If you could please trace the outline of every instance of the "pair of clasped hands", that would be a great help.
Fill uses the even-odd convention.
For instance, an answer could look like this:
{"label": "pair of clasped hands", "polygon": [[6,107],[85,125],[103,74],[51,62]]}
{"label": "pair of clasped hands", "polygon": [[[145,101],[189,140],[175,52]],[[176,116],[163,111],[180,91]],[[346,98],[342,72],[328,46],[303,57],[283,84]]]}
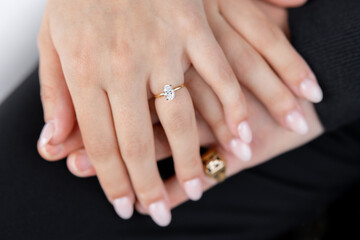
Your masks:
{"label": "pair of clasped hands", "polygon": [[[265,1],[247,0],[106,0],[49,0],[39,36],[41,96],[46,123],[38,141],[38,151],[46,160],[53,161],[67,157],[67,166],[74,175],[81,177],[97,176],[107,198],[122,219],[131,218],[135,207],[139,212],[150,215],[159,226],[167,226],[171,220],[170,209],[189,199],[198,200],[206,190],[217,183],[204,174],[200,153],[200,146],[216,145],[218,150],[226,160],[228,177],[307,142],[321,134],[323,130],[311,103],[322,101],[322,92],[312,71],[304,60],[294,49],[287,38],[287,13],[285,7],[301,6],[305,0],[269,0]],[[165,181],[161,180],[156,161],[173,156],[176,175]],[[178,86],[182,84],[186,86],[175,92],[175,98],[168,102],[165,97],[154,98],[167,85]]]}

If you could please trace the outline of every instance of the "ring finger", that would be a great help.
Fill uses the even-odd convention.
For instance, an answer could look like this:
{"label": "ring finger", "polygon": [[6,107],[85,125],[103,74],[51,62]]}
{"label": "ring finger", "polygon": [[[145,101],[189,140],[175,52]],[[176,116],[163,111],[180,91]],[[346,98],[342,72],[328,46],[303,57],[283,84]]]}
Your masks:
{"label": "ring finger", "polygon": [[[176,97],[172,100],[168,101],[163,97],[155,99],[155,103],[157,114],[164,129],[170,145],[173,156],[177,178],[190,199],[197,200],[201,198],[203,190],[202,185],[203,174],[201,164],[199,140],[196,123],[195,113],[191,98],[187,89],[184,87],[175,93]],[[181,66],[173,65],[176,66],[175,71],[170,66],[166,67],[170,61],[166,64],[160,64],[161,68],[157,69],[151,77],[151,89],[153,93],[158,94],[166,84],[170,84],[175,87],[184,83],[183,76],[184,74]]]}

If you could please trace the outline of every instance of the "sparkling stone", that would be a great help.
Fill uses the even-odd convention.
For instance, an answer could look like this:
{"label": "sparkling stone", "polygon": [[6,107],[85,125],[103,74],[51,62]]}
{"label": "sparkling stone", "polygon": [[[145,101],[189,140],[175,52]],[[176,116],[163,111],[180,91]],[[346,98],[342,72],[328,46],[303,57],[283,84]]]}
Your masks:
{"label": "sparkling stone", "polygon": [[169,101],[174,99],[175,97],[175,92],[172,87],[171,85],[165,85],[163,91],[164,95],[166,99],[167,100]]}
{"label": "sparkling stone", "polygon": [[220,170],[224,168],[225,166],[223,162],[218,160],[214,160],[210,162],[207,165],[208,172],[211,174],[215,173]]}

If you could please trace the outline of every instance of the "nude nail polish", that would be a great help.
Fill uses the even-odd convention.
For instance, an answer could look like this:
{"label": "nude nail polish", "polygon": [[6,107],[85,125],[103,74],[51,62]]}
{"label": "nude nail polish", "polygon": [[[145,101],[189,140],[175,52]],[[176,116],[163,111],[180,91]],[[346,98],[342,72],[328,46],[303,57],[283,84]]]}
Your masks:
{"label": "nude nail polish", "polygon": [[39,144],[40,148],[42,148],[50,142],[54,134],[55,130],[55,126],[53,121],[49,121],[49,122],[45,124],[41,132],[39,140]]}
{"label": "nude nail polish", "polygon": [[294,110],[287,114],[285,119],[286,123],[290,129],[299,134],[303,135],[307,133],[308,131],[308,125],[303,116],[296,110]]}
{"label": "nude nail polish", "polygon": [[245,161],[249,161],[251,159],[252,155],[251,149],[249,145],[243,142],[242,140],[238,139],[233,139],[230,143],[230,148],[232,152],[235,156],[241,160]]}
{"label": "nude nail polish", "polygon": [[114,200],[113,203],[114,208],[119,217],[126,220],[127,219],[131,218],[132,214],[133,216],[134,207],[129,197],[123,197]]}
{"label": "nude nail polish", "polygon": [[164,201],[157,201],[159,202],[152,203],[149,207],[149,211],[150,215],[155,223],[156,223],[160,226],[164,227],[169,225],[171,221],[171,215],[170,211],[166,205]]}
{"label": "nude nail polish", "polygon": [[320,87],[315,80],[310,80],[312,79],[306,78],[300,85],[300,90],[302,94],[303,94],[305,98],[312,102],[317,103],[321,102],[323,98],[323,93]]}
{"label": "nude nail polish", "polygon": [[252,133],[249,125],[247,121],[242,121],[238,126],[238,132],[240,139],[246,143],[251,143],[252,139]]}
{"label": "nude nail polish", "polygon": [[200,199],[203,193],[203,189],[202,184],[199,178],[198,178],[191,180],[187,181],[184,183],[184,187],[185,191],[190,199],[194,201],[196,201]]}

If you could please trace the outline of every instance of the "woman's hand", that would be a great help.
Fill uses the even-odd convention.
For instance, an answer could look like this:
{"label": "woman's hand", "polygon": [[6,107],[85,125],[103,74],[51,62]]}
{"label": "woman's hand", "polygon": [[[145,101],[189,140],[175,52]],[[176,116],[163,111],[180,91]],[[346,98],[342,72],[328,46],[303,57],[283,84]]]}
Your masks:
{"label": "woman's hand", "polygon": [[[218,5],[211,1],[207,1],[207,10],[208,16],[217,37],[222,46],[226,51],[231,63],[235,67],[240,67],[245,71],[249,68],[248,75],[244,74],[239,70],[236,71],[241,81],[255,81],[257,84],[247,84],[248,89],[262,100],[271,112],[285,106],[290,102],[294,104],[299,112],[300,118],[295,119],[295,123],[290,121],[290,127],[286,115],[284,120],[280,114],[273,114],[282,124],[293,130],[299,130],[298,126],[300,121],[300,130],[304,122],[301,118],[303,114],[299,105],[297,105],[295,98],[289,91],[281,81],[282,80],[290,85],[286,80],[278,78],[271,68],[273,59],[269,57],[270,60],[263,59],[260,51],[260,55],[255,48],[245,40],[241,38],[237,31],[231,27],[231,22],[238,19],[229,19],[230,24],[219,14],[222,10]],[[231,131],[226,126],[225,116],[222,113],[222,106],[212,91],[203,91],[209,87],[201,81],[192,80],[187,82],[196,107],[202,116],[209,124],[222,145],[226,148],[231,141],[230,148],[237,157],[244,160],[249,159],[249,151],[243,141],[233,138]],[[61,146],[63,147],[62,152],[51,158],[55,160],[63,157],[72,152],[74,152],[68,159],[68,165],[72,172],[79,176],[87,176],[95,174],[95,170],[88,160],[88,157],[84,150],[76,151],[74,150],[81,148],[81,137],[78,129],[76,127],[70,137]],[[253,15],[247,16],[254,18],[259,26],[263,25],[265,20],[270,21],[269,26],[273,27],[266,32],[258,34],[267,36],[271,35],[277,22],[280,26],[285,26],[283,21],[278,17],[285,16],[284,11],[266,6],[259,6],[268,8],[272,22],[264,15],[251,5],[251,1],[239,1],[239,3],[253,11]],[[297,55],[288,42],[284,42],[284,46],[279,46],[280,51],[280,55],[288,56],[290,60],[301,63],[300,64],[292,66],[297,72],[303,75],[311,74],[311,71],[299,55]],[[169,148],[165,147],[162,143],[165,139],[162,128],[158,125],[154,128],[156,135],[155,143],[157,157],[162,159]],[[255,76],[259,76],[258,70],[262,76],[269,76],[269,83],[265,86],[271,86],[270,93],[267,94],[263,89],[264,82],[259,82],[257,78],[249,74],[253,72]],[[290,98],[286,99],[294,101],[281,102],[282,98],[277,98],[274,91]],[[270,94],[274,94],[274,101],[280,103],[275,106],[267,103]],[[205,143],[209,143],[211,135],[208,130],[206,135],[201,135],[206,139]],[[45,150],[50,153],[55,146],[47,145]],[[286,40],[283,33],[277,32],[280,40]],[[280,72],[285,68],[281,66],[274,69]],[[300,91],[294,93],[304,97]],[[152,120],[156,121],[156,117],[154,113]],[[243,57],[244,52],[250,59]],[[228,46],[235,46],[231,50]],[[39,151],[44,153],[43,148]],[[276,40],[271,42],[275,44]],[[245,67],[241,66],[245,63]],[[277,91],[276,87],[280,87]],[[250,134],[242,134],[246,136]]]}
{"label": "woman's hand", "polygon": [[[300,146],[312,140],[322,134],[324,130],[311,103],[303,100],[299,102],[309,123],[309,132],[305,135],[300,136],[294,133],[288,131],[277,124],[258,99],[257,99],[244,89],[249,108],[249,122],[253,128],[253,140],[251,145],[254,150],[252,161],[241,161],[235,156],[222,148],[218,145],[217,149],[225,159],[227,166],[227,176],[229,177],[246,169],[263,163],[280,154],[284,153]],[[67,160],[67,165],[70,172],[79,177],[88,177],[96,175],[96,171],[92,166],[84,149],[72,151]],[[171,156],[171,150],[164,131],[158,121],[154,117],[155,142],[157,153],[157,159],[160,160]],[[189,199],[176,178],[176,176],[174,176],[164,182],[169,196],[172,208]],[[211,129],[204,119],[198,116],[197,123],[201,145],[206,147],[217,143],[216,139]],[[207,93],[207,97],[209,104],[205,108],[210,107],[213,102],[220,104],[214,93],[194,70],[190,69],[185,75],[186,81],[194,81],[196,86],[203,85]],[[74,138],[66,141],[69,151],[72,147],[67,141],[81,145],[81,137],[77,137],[73,134]],[[204,189],[208,189],[217,184],[211,180],[204,181]],[[147,213],[139,202],[136,209],[143,213]],[[221,109],[217,109],[212,113],[222,116],[223,114]],[[197,93],[197,88],[188,87],[191,94]]]}
{"label": "woman's hand", "polygon": [[[207,0],[205,5],[210,23],[218,40],[225,51],[233,67],[240,82],[248,88],[265,105],[267,109],[280,124],[286,128],[302,134],[307,132],[308,127],[301,109],[296,100],[296,96],[316,102],[321,101],[322,93],[315,79],[314,75],[306,63],[293,48],[285,36],[288,31],[286,10],[258,1],[229,1],[224,5],[219,4],[214,0]],[[206,92],[202,91],[192,95],[195,106],[199,112],[212,128],[219,142],[224,149],[231,151],[239,158],[243,160],[250,160],[251,152],[246,143],[251,141],[251,132],[247,131],[246,124],[240,125],[238,129],[242,136],[242,140],[234,138],[232,134],[226,126],[226,119],[212,113],[214,109],[223,107],[211,104],[209,108],[203,108],[207,103]],[[296,0],[286,0],[290,7],[304,2]],[[253,28],[247,28],[245,24],[236,28],[239,22],[248,22],[252,24]],[[284,0],[270,0],[279,4],[285,4]],[[238,11],[245,11],[241,14],[235,14],[234,9]],[[195,84],[189,80],[188,85]],[[247,18],[240,17],[245,14]]]}
{"label": "woman's hand", "polygon": [[[300,137],[292,133],[285,130],[275,123],[265,108],[269,109],[269,107],[261,102],[261,98],[257,98],[245,90],[245,95],[249,110],[249,122],[253,130],[253,142],[251,144],[254,154],[251,162],[238,161],[238,158],[218,146],[218,150],[224,158],[227,164],[227,176],[231,176],[238,173],[243,170],[257,165],[269,160],[274,157],[285,152],[300,146],[312,140],[322,134],[324,130],[311,103],[305,100],[299,101],[299,106],[309,123],[309,131],[304,135]],[[257,2],[258,8],[265,12],[272,22],[278,26],[283,32],[287,32],[287,18],[286,11],[267,4],[262,2]],[[171,177],[165,183],[171,202],[171,206],[174,207],[188,200],[187,197],[179,186],[175,177]],[[296,85],[292,85],[288,83],[295,94],[306,99],[316,102],[322,99],[318,96],[322,95],[320,89],[307,89],[300,86],[300,92]],[[309,69],[305,63],[294,51],[292,47],[289,47],[287,42],[279,48],[288,53],[294,53],[287,56],[289,60],[300,60],[300,65],[291,66],[299,74],[308,72]],[[205,122],[199,119],[199,132],[201,136],[206,136],[207,142],[200,137],[201,143],[205,146],[209,144],[210,134]],[[191,70],[186,75],[187,80],[204,86],[206,85],[199,75],[195,71]],[[225,31],[223,35],[219,35],[228,43],[228,46],[235,46],[236,42],[230,31]],[[158,140],[158,145],[162,146],[163,152],[162,157],[170,156],[171,154],[163,140]],[[230,4],[227,11],[231,11],[239,8],[242,3],[246,3],[248,1],[232,1],[234,5]],[[236,58],[229,58],[236,49],[232,48],[233,52],[224,50],[232,66],[236,66]],[[270,0],[273,2],[293,4],[301,4],[306,1],[276,0]],[[213,92],[208,88],[207,101],[212,102],[216,98]],[[208,189],[217,184],[213,181],[207,181],[204,188]],[[136,205],[139,212],[146,213],[146,211],[138,202]],[[211,112],[215,115],[221,115],[221,110]],[[226,18],[225,10],[220,7],[220,10]],[[68,164],[69,170],[75,173],[74,169]],[[279,71],[286,70],[280,67],[274,69]],[[190,89],[191,94],[197,89]],[[233,13],[233,17],[241,15]],[[282,40],[282,33],[278,37]],[[207,109],[205,101],[203,107]],[[319,88],[315,82],[315,88]],[[235,17],[232,21],[237,22]],[[163,139],[160,134],[159,139]],[[246,7],[242,10],[246,11]],[[270,60],[269,64],[273,64]],[[251,87],[250,90],[255,91]],[[221,44],[224,49],[224,44]],[[165,153],[167,149],[168,154]]]}
{"label": "woman's hand", "polygon": [[[316,103],[322,100],[322,92],[311,69],[291,45],[285,34],[287,19],[286,11],[272,7],[265,3],[248,0],[240,1],[230,0],[228,1],[218,1],[218,6],[211,4],[206,5],[209,22],[217,38],[242,85],[249,89],[266,107],[273,117],[283,126],[298,133],[303,134],[307,132],[307,126],[300,107],[297,102],[296,96]],[[220,20],[216,16],[219,11],[224,18]],[[206,3],[211,3],[211,1],[206,1]]]}
{"label": "woman's hand", "polygon": [[[259,100],[244,90],[249,110],[249,124],[251,124],[253,131],[253,140],[251,145],[254,154],[252,160],[247,162],[241,161],[235,156],[222,148],[218,144],[217,149],[225,160],[227,165],[227,178],[244,170],[261,164],[279,155],[296,148],[309,142],[322,134],[324,130],[318,118],[312,103],[303,100],[299,102],[309,123],[309,132],[305,135],[298,135],[288,131],[277,124],[266,110]],[[165,180],[165,184],[170,200],[172,209],[173,208],[184,202],[189,200],[179,184],[175,176]],[[211,130],[205,121],[199,118],[198,125],[201,145],[206,146],[216,142]],[[163,134],[159,129],[156,142],[159,148],[163,152],[158,156],[163,158],[172,156],[169,147]],[[186,74],[186,79],[206,85],[202,79],[198,75],[195,71],[191,70]],[[68,167],[71,172],[76,175],[85,173],[74,167],[73,163],[68,160]],[[206,190],[216,185],[216,182],[211,179],[203,183]],[[136,203],[136,209],[140,212],[146,214],[146,210],[142,207],[140,203]],[[215,101],[216,95],[212,93],[209,101]],[[83,164],[86,163],[86,158],[82,158],[79,163]],[[221,110],[219,112],[213,114],[221,114]],[[191,89],[188,90],[192,93]]]}
{"label": "woman's hand", "polygon": [[[201,0],[177,0],[172,1],[152,0],[110,0],[106,1],[92,0],[49,0],[39,38],[41,87],[46,123],[38,144],[39,152],[50,158],[46,148],[47,143],[55,145],[64,141],[75,126],[75,112],[87,152],[104,192],[121,217],[128,218],[132,215],[132,207],[136,198],[151,214],[155,222],[162,226],[169,224],[171,217],[167,195],[156,165],[155,156],[154,138],[148,104],[148,98],[163,91],[163,86],[169,84],[174,87],[184,83],[184,72],[191,64],[213,89],[223,106],[232,138],[241,140],[245,130],[247,141],[250,130],[246,121],[247,116],[244,99],[238,81],[208,25]],[[156,99],[155,108],[170,144],[175,163],[177,177],[190,198],[197,201],[202,195],[202,183],[204,176],[201,164],[195,114],[188,89],[184,88],[177,92],[175,100],[167,101],[163,98]],[[239,125],[243,130],[238,132]]]}

